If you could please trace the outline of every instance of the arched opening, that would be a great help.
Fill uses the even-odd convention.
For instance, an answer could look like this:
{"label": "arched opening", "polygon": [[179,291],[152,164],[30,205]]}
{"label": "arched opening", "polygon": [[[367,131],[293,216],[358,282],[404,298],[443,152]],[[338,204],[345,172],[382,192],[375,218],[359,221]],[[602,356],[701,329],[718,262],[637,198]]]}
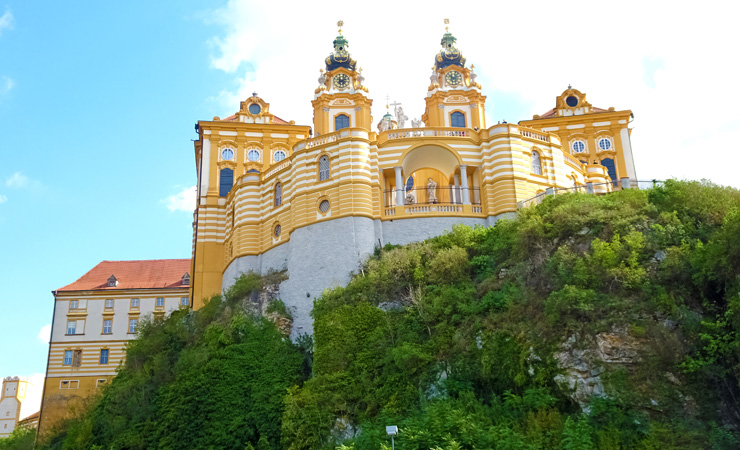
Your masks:
{"label": "arched opening", "polygon": [[219,197],[226,197],[230,191],[233,185],[233,170],[229,168],[224,168],[220,170],[220,171]]}
{"label": "arched opening", "polygon": [[350,126],[350,120],[348,115],[344,114],[340,114],[335,117],[335,131],[337,131]]}
{"label": "arched opening", "polygon": [[466,126],[466,122],[464,113],[457,111],[451,113],[450,118],[450,123],[451,127],[458,127],[465,128]]}
{"label": "arched opening", "polygon": [[613,185],[616,186],[618,182],[616,166],[614,160],[610,158],[605,158],[601,160],[601,165],[607,168],[608,175],[611,179]]}

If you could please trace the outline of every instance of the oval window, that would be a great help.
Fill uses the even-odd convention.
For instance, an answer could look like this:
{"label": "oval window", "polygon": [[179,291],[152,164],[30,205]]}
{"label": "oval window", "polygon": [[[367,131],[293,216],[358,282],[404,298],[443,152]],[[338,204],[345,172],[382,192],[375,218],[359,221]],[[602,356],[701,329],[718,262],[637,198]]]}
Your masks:
{"label": "oval window", "polygon": [[248,109],[250,113],[250,114],[255,115],[259,114],[261,112],[261,108],[259,104],[253,103],[254,104],[250,104]]}

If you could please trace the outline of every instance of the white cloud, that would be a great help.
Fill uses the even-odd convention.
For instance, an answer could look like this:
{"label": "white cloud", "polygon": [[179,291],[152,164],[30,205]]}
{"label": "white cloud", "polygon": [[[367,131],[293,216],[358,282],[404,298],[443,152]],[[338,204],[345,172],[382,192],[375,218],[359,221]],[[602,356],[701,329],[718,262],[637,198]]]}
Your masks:
{"label": "white cloud", "polygon": [[0,194],[0,204],[7,202],[8,199],[7,196]]}
{"label": "white cloud", "polygon": [[190,186],[160,201],[171,211],[183,211],[192,213],[194,211],[196,204],[196,186]]}
{"label": "white cloud", "polygon": [[29,178],[24,175],[20,172],[16,172],[7,178],[5,183],[7,187],[16,188],[23,188],[28,186],[30,182]]}
{"label": "white cloud", "polygon": [[24,418],[40,410],[41,401],[43,394],[43,390],[45,375],[41,373],[34,373],[27,377],[29,380],[28,388],[26,397],[21,406],[21,418]]}
{"label": "white cloud", "polygon": [[728,56],[727,47],[715,43],[736,41],[732,14],[715,14],[727,8],[720,4],[698,8],[678,6],[668,9],[660,2],[623,1],[618,8],[592,1],[546,1],[493,3],[471,1],[464,8],[476,14],[449,13],[449,2],[395,2],[392,10],[368,7],[362,3],[346,4],[340,14],[329,16],[318,12],[312,2],[256,3],[245,0],[231,0],[222,8],[208,13],[206,21],[219,29],[208,42],[214,50],[210,66],[234,75],[232,85],[216,87],[210,101],[214,110],[203,114],[204,118],[231,115],[254,90],[271,105],[270,112],[284,119],[310,126],[312,118],[311,100],[324,59],[331,52],[338,18],[345,21],[343,29],[352,57],[358,61],[374,102],[373,115],[375,124],[385,112],[386,97],[402,103],[407,116],[418,119],[424,111],[429,73],[444,30],[443,17],[451,18],[450,28],[469,65],[474,64],[487,97],[487,126],[504,119],[512,123],[552,109],[555,99],[569,84],[587,94],[589,103],[602,108],[631,109],[635,114],[632,139],[638,178],[703,178],[740,187],[733,164],[716,164],[737,158],[731,143],[740,132],[740,85],[734,81],[736,60]]}
{"label": "white cloud", "polygon": [[0,35],[2,35],[3,30],[8,29],[12,29],[13,27],[13,19],[14,19],[12,14],[9,9],[8,11],[7,8],[5,12],[1,17],[0,15]]}
{"label": "white cloud", "polygon": [[2,76],[1,78],[0,76],[0,96],[2,96],[8,93],[15,87],[15,83],[14,80],[6,76]]}
{"label": "white cloud", "polygon": [[47,324],[42,327],[37,336],[38,339],[43,343],[48,345],[50,341],[51,337],[51,324]]}

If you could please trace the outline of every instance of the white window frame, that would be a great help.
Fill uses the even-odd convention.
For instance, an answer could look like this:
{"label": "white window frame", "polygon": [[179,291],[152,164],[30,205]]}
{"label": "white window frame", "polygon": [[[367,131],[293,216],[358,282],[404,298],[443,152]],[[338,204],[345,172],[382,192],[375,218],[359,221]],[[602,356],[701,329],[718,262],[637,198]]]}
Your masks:
{"label": "white window frame", "polygon": [[67,323],[67,327],[66,331],[67,331],[66,335],[77,335],[76,331],[77,321],[75,320],[68,320]]}
{"label": "white window frame", "polygon": [[[246,157],[247,161],[254,162],[259,162],[261,158],[261,153],[259,149],[251,148],[247,149],[247,153]],[[250,156],[253,152],[256,153],[256,159],[252,159]]]}
{"label": "white window frame", "polygon": [[69,305],[69,309],[72,310],[77,310],[79,306],[79,304],[78,300],[70,300]]}
{"label": "white window frame", "polygon": [[131,309],[139,309],[140,305],[140,299],[138,298],[132,298],[131,301]]}
{"label": "white window frame", "polygon": [[138,328],[138,318],[130,318],[129,321],[129,333],[133,334],[137,332]]}
{"label": "white window frame", "polygon": [[[99,364],[108,364],[110,359],[110,350],[107,348],[102,348],[100,351],[99,360]],[[106,352],[105,355],[105,362],[103,362],[103,357],[104,353],[102,352]]]}
{"label": "white window frame", "polygon": [[190,306],[189,297],[181,297],[181,300],[180,305],[183,306]]}
{"label": "white window frame", "polygon": [[155,306],[158,308],[164,308],[165,304],[165,300],[164,297],[157,297],[155,301]]}
{"label": "white window frame", "polygon": [[106,299],[105,302],[105,309],[113,309],[114,307],[114,300],[112,299]]}
{"label": "white window frame", "polygon": [[[112,334],[112,319],[104,319],[103,322],[103,334]],[[106,328],[106,322],[108,322],[108,326]]]}
{"label": "white window frame", "polygon": [[[280,162],[286,159],[288,155],[286,151],[282,149],[278,149],[273,152],[273,160],[275,163]],[[283,155],[280,159],[278,159],[278,155],[279,153]]]}
{"label": "white window frame", "polygon": [[66,350],[64,351],[63,362],[63,366],[70,366],[72,365],[73,357],[73,350]]}

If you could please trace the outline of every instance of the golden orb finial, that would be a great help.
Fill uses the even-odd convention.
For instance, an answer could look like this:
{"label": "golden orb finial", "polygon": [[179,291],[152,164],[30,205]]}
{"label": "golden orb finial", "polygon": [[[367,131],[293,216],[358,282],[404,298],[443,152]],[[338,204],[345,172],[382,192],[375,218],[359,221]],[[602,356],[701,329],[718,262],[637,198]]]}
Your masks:
{"label": "golden orb finial", "polygon": [[341,36],[342,32],[342,28],[344,24],[343,20],[339,20],[337,23],[337,25],[339,28],[339,33]]}
{"label": "golden orb finial", "polygon": [[[444,22],[445,25],[449,25],[450,22],[448,18],[446,18],[445,17]],[[449,32],[449,27],[445,27],[445,31],[448,32]]]}

